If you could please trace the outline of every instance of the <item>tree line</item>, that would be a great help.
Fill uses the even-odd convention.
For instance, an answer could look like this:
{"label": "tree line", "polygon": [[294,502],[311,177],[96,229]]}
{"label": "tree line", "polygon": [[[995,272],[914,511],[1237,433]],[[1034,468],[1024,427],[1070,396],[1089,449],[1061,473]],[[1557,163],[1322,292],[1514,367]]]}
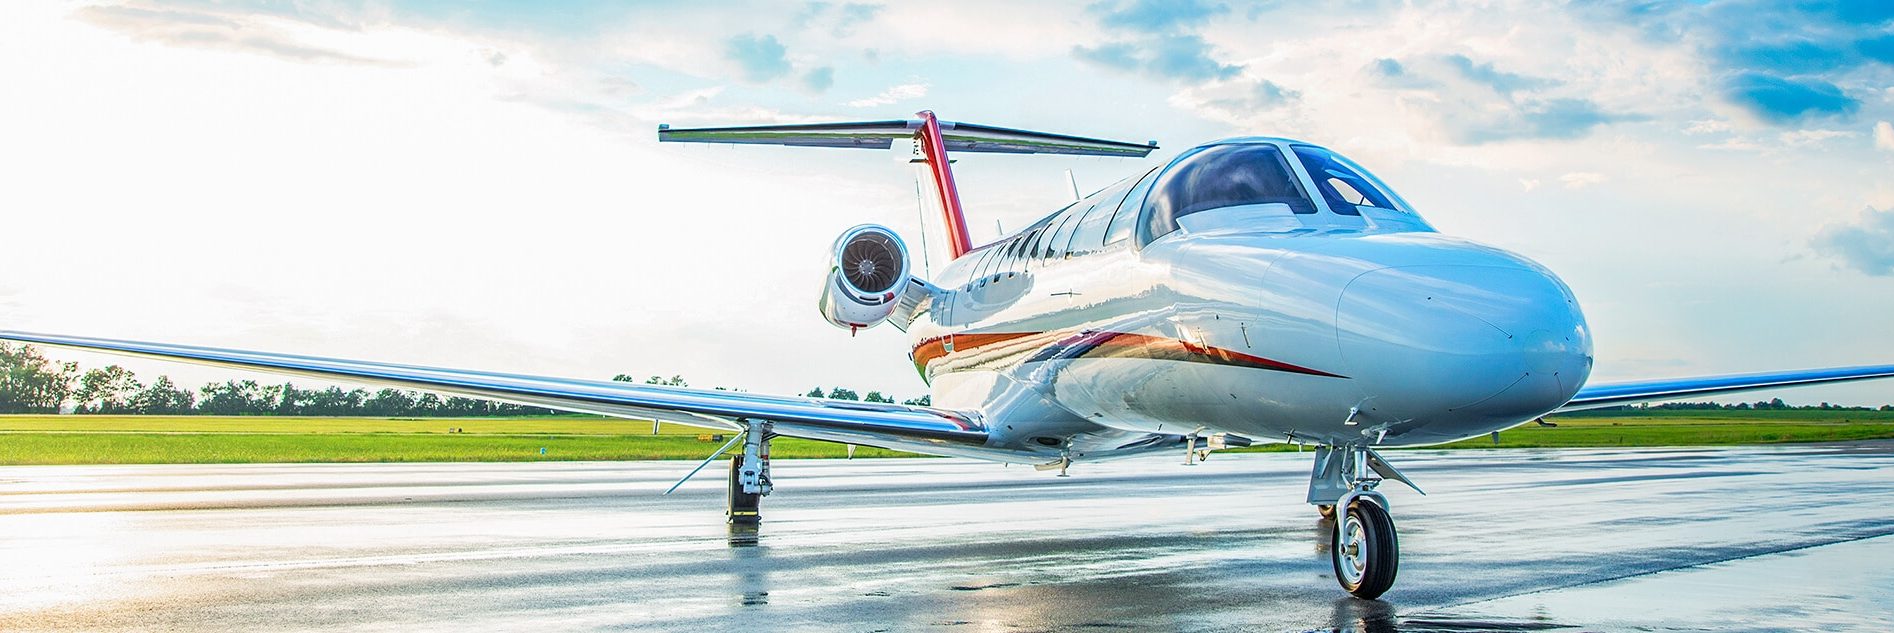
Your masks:
{"label": "tree line", "polygon": [[1766,401],[1742,402],[1728,404],[1713,402],[1674,402],[1655,404],[1626,405],[1588,410],[1582,413],[1595,414],[1643,410],[1809,410],[1832,411],[1894,411],[1894,405],[1882,405],[1878,408],[1866,406],[1844,406],[1824,402],[1814,405],[1789,405],[1780,398],[1774,398]]}
{"label": "tree line", "polygon": [[[826,391],[819,386],[804,394],[806,397],[893,404],[897,402],[893,397],[887,396],[878,391],[869,391],[864,396],[851,389],[836,387]],[[642,382],[649,384],[668,386],[689,387],[689,383],[680,376],[675,375],[669,378],[652,376]],[[902,405],[931,406],[931,395],[924,395],[920,397],[899,401]],[[618,374],[611,380],[625,382],[637,382],[636,378],[627,374]],[[724,387],[715,387],[716,390],[731,390]]]}
{"label": "tree line", "polygon": [[[73,362],[56,362],[46,358],[33,346],[0,342],[0,413],[55,413],[68,411],[81,414],[220,415],[414,417],[481,417],[561,414],[558,410],[390,388],[376,390],[339,388],[305,389],[291,383],[263,384],[253,380],[232,380],[191,389],[180,386],[165,374],[146,384],[132,371],[117,365],[86,369]],[[893,399],[874,391],[861,398],[852,389],[836,388],[824,393],[820,388],[810,392],[810,396],[892,403]],[[652,376],[641,382],[656,385],[689,387],[681,375],[668,378]],[[925,396],[905,403],[926,406],[932,399]],[[640,382],[627,374],[618,374],[614,381]]]}
{"label": "tree line", "polygon": [[1723,404],[1714,402],[1677,402],[1647,405],[1643,408],[1663,410],[1813,410],[1836,411],[1894,411],[1894,405],[1883,405],[1877,408],[1862,406],[1845,406],[1822,402],[1816,405],[1787,405],[1780,397],[1765,401],[1759,401],[1752,403]]}

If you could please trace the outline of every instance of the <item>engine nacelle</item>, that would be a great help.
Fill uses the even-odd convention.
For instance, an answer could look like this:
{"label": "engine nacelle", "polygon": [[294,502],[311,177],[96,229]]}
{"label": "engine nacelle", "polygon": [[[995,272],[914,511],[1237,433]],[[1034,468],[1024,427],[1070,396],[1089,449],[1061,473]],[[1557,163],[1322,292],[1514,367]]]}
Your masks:
{"label": "engine nacelle", "polygon": [[831,266],[818,307],[825,318],[837,326],[851,330],[872,327],[888,319],[898,306],[909,279],[910,261],[904,244],[892,230],[878,225],[860,225],[843,233],[834,244]]}

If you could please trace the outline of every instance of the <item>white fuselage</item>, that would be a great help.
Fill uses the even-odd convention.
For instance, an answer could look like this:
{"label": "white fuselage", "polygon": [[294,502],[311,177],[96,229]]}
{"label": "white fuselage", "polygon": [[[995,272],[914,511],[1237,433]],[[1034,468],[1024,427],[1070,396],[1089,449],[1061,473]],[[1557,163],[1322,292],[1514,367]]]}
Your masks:
{"label": "white fuselage", "polygon": [[[1082,214],[1089,198],[1012,237],[959,257],[935,281],[944,291],[909,327],[915,362],[933,387],[934,405],[984,413],[994,449],[1093,459],[1178,445],[1175,437],[1227,433],[1259,442],[1299,441],[1316,444],[1419,445],[1465,439],[1530,421],[1565,403],[1588,378],[1592,360],[1590,335],[1574,296],[1552,272],[1520,255],[1439,234],[1409,210],[1360,207],[1342,214],[1312,195],[1314,212],[1281,204],[1234,205],[1195,211],[1162,236],[1136,230],[1117,242],[1090,247],[1058,245],[1062,215]],[[1122,210],[1148,222],[1145,199],[1165,186],[1164,172],[1193,155],[1188,151],[1173,163],[1119,189]],[[1274,144],[1284,152],[1307,145],[1278,139],[1239,139],[1204,146]],[[1302,164],[1294,168],[1304,192],[1317,190]]]}

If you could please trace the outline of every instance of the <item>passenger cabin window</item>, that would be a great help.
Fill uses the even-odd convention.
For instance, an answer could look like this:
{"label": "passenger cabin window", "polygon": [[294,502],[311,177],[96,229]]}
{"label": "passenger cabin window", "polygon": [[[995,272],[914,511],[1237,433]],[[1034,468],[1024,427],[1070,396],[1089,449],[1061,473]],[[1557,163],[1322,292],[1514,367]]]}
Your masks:
{"label": "passenger cabin window", "polygon": [[996,247],[987,247],[981,254],[973,271],[974,275],[973,280],[980,285],[985,284],[997,259],[997,254],[1000,249]]}
{"label": "passenger cabin window", "polygon": [[1009,277],[1023,269],[1021,260],[1028,242],[1031,237],[1030,233],[1023,233],[1013,238],[1008,245],[1005,264],[1002,270]]}
{"label": "passenger cabin window", "polygon": [[1046,237],[1050,230],[1050,217],[1036,226],[1028,236],[1029,239],[1024,241],[1026,245],[1021,260],[1021,270],[1029,268],[1033,262],[1039,259]]}
{"label": "passenger cabin window", "polygon": [[1211,146],[1186,157],[1159,176],[1146,203],[1145,226],[1151,240],[1178,229],[1178,218],[1204,211],[1233,206],[1281,203],[1297,214],[1315,213],[1316,209],[1279,150],[1273,145],[1238,144]]}
{"label": "passenger cabin window", "polygon": [[1045,247],[1043,257],[1049,258],[1063,256],[1066,246],[1070,241],[1071,235],[1078,222],[1079,214],[1068,211],[1061,217],[1057,227],[1052,234]]}
{"label": "passenger cabin window", "polygon": [[1360,207],[1369,207],[1406,212],[1400,206],[1360,169],[1338,155],[1318,147],[1297,145],[1291,148],[1314,182],[1319,193],[1334,212],[1345,215],[1360,215]]}

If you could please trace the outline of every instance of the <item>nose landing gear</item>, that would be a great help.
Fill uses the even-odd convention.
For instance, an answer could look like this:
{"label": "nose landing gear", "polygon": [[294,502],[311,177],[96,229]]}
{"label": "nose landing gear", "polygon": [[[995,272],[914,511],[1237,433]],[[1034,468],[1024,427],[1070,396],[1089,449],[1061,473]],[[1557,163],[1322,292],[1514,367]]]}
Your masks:
{"label": "nose landing gear", "polygon": [[1386,478],[1403,482],[1419,491],[1406,477],[1383,460],[1371,449],[1362,446],[1322,447],[1317,449],[1308,498],[1325,516],[1336,519],[1330,545],[1331,562],[1336,579],[1345,591],[1361,599],[1375,599],[1392,587],[1398,568],[1398,536],[1388,511],[1389,503],[1375,488]]}
{"label": "nose landing gear", "polygon": [[1392,587],[1398,568],[1398,541],[1394,526],[1385,509],[1375,502],[1365,499],[1357,499],[1348,506],[1347,514],[1340,519],[1331,539],[1332,552],[1331,560],[1336,579],[1344,590],[1359,598],[1374,599]]}

